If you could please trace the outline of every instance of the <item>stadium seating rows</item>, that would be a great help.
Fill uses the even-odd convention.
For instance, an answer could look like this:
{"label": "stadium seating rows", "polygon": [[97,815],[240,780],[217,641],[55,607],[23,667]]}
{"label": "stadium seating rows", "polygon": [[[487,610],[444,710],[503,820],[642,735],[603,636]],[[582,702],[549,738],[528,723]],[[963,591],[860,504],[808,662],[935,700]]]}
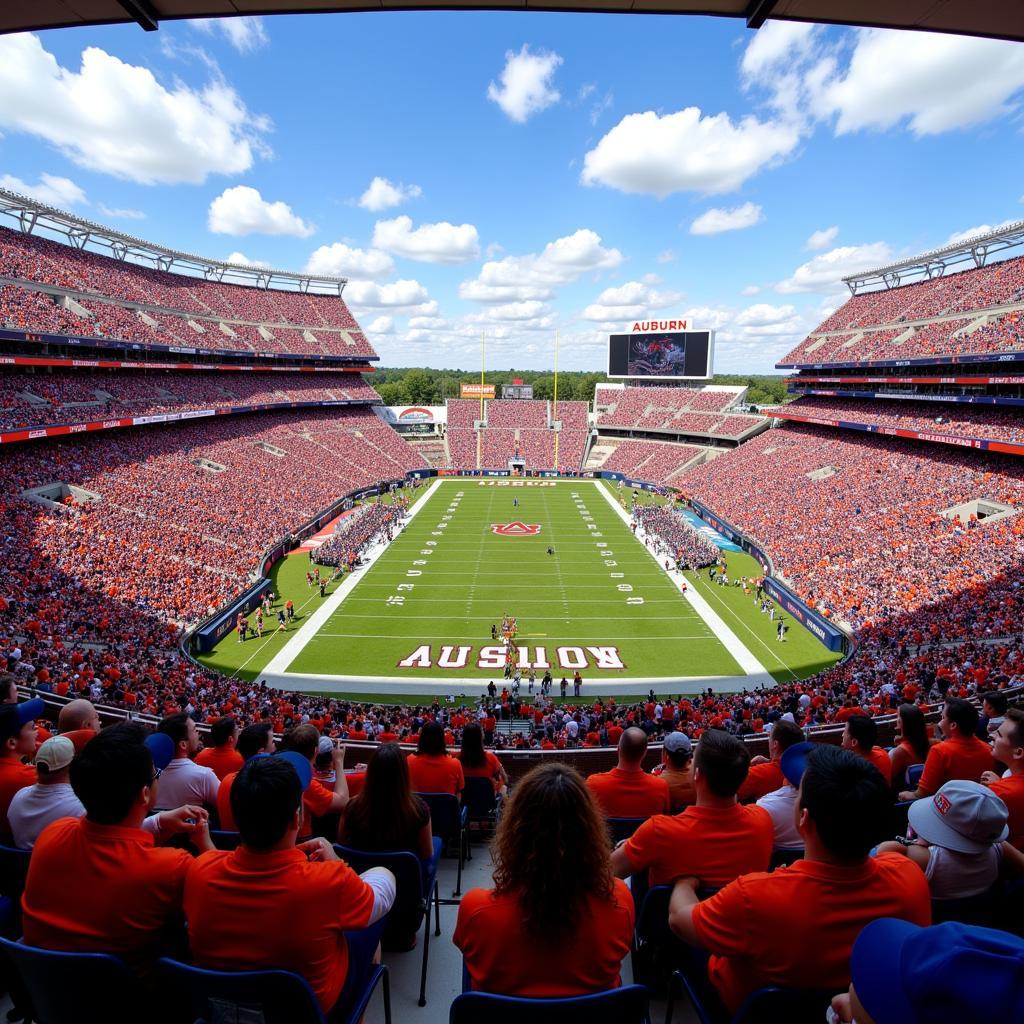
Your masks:
{"label": "stadium seating rows", "polygon": [[[632,478],[668,485],[672,479],[684,466],[701,453],[702,449],[696,446],[634,440],[626,440],[619,443],[613,452],[598,469],[623,473]],[[615,439],[603,438],[601,444]]]}
{"label": "stadium seating rows", "polygon": [[859,437],[796,423],[768,432],[714,461],[685,473],[678,485],[762,543],[782,574],[806,601],[859,628],[911,614],[917,624],[938,625],[943,640],[971,639],[979,629],[994,630],[994,636],[1012,632],[1014,600],[1005,605],[1000,594],[979,605],[977,589],[1004,578],[1015,581],[1024,563],[1021,545],[1024,523],[1019,516],[965,526],[939,512],[982,497],[1019,506],[1024,500],[1024,467],[1015,459],[974,453],[871,436]]}
{"label": "stadium seating rows", "polygon": [[946,435],[959,438],[977,438],[1024,443],[1024,417],[1019,409],[1014,407],[985,407],[943,402],[847,399],[818,396],[805,396],[785,407],[785,412],[796,414]]}
{"label": "stadium seating rows", "polygon": [[148,372],[122,371],[88,373],[81,371],[60,371],[40,373],[10,371],[0,376],[0,431],[85,421],[110,416],[134,416],[199,410],[234,405],[258,405],[290,402],[381,401],[374,389],[357,374],[268,372],[250,373],[159,371]]}
{"label": "stadium seating rows", "polygon": [[598,427],[618,427],[642,430],[657,429],[675,431],[679,433],[701,433],[727,437],[737,437],[764,422],[762,417],[722,414],[735,400],[737,393],[654,386],[656,387],[596,388],[595,405],[611,407],[598,415]]}

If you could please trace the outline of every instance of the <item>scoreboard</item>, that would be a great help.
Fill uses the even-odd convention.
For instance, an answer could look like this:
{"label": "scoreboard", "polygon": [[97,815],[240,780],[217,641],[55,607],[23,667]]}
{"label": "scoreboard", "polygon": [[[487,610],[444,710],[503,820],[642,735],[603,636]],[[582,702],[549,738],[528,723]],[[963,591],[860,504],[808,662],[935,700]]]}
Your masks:
{"label": "scoreboard", "polygon": [[[612,378],[646,378],[664,380],[710,380],[713,375],[714,331],[635,329],[652,327],[657,321],[634,324],[634,331],[627,334],[614,334],[609,337],[608,376]],[[678,325],[685,326],[685,321],[666,321],[674,327]]]}

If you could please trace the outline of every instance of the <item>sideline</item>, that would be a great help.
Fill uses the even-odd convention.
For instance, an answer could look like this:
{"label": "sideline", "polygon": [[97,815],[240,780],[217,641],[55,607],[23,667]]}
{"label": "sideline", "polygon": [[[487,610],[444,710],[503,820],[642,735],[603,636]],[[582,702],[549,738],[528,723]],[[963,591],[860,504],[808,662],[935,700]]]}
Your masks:
{"label": "sideline", "polygon": [[[380,541],[367,553],[364,566],[355,572],[350,572],[339,587],[325,599],[316,611],[305,620],[298,631],[271,660],[260,674],[260,679],[287,689],[295,686],[288,684],[287,668],[299,655],[308,643],[322,628],[388,546],[387,541]],[[406,520],[406,526],[418,514],[441,484],[439,477],[413,505]]]}
{"label": "sideline", "polygon": [[[698,593],[692,581],[687,581],[682,571],[666,569],[652,549],[642,542],[641,538],[647,535],[639,527],[634,538],[655,561],[677,589],[681,589],[680,583],[686,582],[686,590],[681,593],[712,632],[736,661],[754,686],[773,687],[777,684],[773,676],[742,642],[702,595]],[[630,516],[607,488],[595,482],[604,498],[629,528]]]}

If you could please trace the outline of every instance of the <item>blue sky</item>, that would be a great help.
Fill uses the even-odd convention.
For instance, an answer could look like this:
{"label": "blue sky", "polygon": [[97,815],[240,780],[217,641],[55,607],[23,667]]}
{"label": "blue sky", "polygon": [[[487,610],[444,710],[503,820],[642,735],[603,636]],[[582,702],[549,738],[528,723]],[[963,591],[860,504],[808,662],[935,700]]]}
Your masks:
{"label": "blue sky", "polygon": [[304,16],[165,24],[154,35],[129,26],[0,37],[0,183],[162,244],[202,254],[347,276],[346,296],[386,364],[476,368],[482,331],[493,368],[549,368],[557,329],[562,369],[604,369],[607,335],[642,317],[681,317],[718,332],[716,366],[722,372],[765,372],[845,297],[841,276],[943,244],[953,236],[1024,217],[1021,98],[1024,93],[1024,47],[1013,43],[932,35],[771,24],[751,33],[739,21],[694,17],[426,12]]}

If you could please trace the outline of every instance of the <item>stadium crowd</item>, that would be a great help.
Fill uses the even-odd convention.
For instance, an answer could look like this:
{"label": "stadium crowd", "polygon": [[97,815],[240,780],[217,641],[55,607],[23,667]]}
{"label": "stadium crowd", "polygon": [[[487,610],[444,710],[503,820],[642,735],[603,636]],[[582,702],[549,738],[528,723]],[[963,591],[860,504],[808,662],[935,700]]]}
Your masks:
{"label": "stadium crowd", "polygon": [[947,402],[905,401],[878,399],[864,400],[808,395],[784,407],[781,412],[874,425],[885,428],[909,430],[952,437],[1017,442],[1024,441],[1024,422],[1018,409],[1011,407],[996,408]]}
{"label": "stadium crowd", "polygon": [[721,552],[716,545],[700,533],[677,511],[667,506],[634,504],[631,515],[633,523],[649,536],[657,537],[665,546],[665,551],[680,569],[697,569],[718,563]]}
{"label": "stadium crowd", "polygon": [[358,506],[342,519],[329,539],[312,551],[310,560],[319,565],[351,567],[358,559],[361,553],[379,536],[389,542],[393,539],[395,529],[407,505],[402,498],[390,504],[366,504]]}
{"label": "stadium crowd", "polygon": [[0,429],[9,430],[85,421],[114,416],[123,417],[186,412],[242,404],[249,406],[307,402],[380,402],[378,394],[359,375],[346,373],[224,372],[209,373],[172,371],[140,372],[126,370],[88,373],[71,371],[47,373],[7,372],[0,379]]}
{"label": "stadium crowd", "polygon": [[633,479],[639,479],[662,484],[670,484],[683,468],[702,452],[701,448],[691,445],[682,445],[673,443],[633,440],[623,440],[607,437],[599,437],[599,444],[615,444],[614,450],[598,468],[605,470],[622,473]]}

